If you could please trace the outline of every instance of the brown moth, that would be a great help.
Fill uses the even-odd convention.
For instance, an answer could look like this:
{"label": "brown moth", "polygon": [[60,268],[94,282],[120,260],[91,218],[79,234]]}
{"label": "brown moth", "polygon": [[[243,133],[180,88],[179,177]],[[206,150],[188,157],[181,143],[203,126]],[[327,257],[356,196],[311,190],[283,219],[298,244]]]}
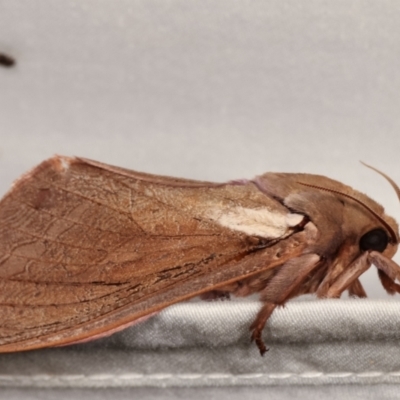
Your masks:
{"label": "brown moth", "polygon": [[[216,297],[230,295],[245,296],[259,292],[263,306],[251,327],[252,336],[262,355],[266,350],[261,334],[266,322],[276,307],[301,294],[314,293],[321,298],[337,298],[346,290],[353,296],[366,297],[365,292],[358,278],[373,263],[378,269],[380,280],[388,293],[400,292],[400,285],[394,282],[400,278],[400,269],[391,259],[397,248],[399,237],[397,223],[385,214],[382,207],[366,196],[341,183],[322,176],[305,174],[267,173],[254,179],[222,183],[212,183],[145,174],[85,159],[54,156],[22,176],[0,202],[0,352],[11,352],[76,343],[110,334],[147,317],[170,305],[195,296]],[[388,177],[399,196],[400,191]]]}

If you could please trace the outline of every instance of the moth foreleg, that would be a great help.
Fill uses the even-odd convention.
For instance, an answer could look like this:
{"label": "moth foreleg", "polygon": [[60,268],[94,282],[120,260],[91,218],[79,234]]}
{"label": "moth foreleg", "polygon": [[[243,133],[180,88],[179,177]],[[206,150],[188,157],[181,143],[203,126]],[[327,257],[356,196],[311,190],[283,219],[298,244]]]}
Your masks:
{"label": "moth foreleg", "polygon": [[338,277],[326,291],[325,293],[318,293],[319,297],[334,298],[339,298],[343,291],[349,288],[357,280],[359,276],[363,273],[370,267],[371,263],[369,260],[369,254],[365,252],[351,263]]}
{"label": "moth foreleg", "polygon": [[368,256],[369,262],[375,265],[378,269],[383,271],[392,281],[400,280],[400,267],[392,260],[386,257],[382,254],[376,251],[371,251]]}
{"label": "moth foreleg", "polygon": [[378,274],[381,282],[384,288],[388,294],[400,293],[400,285],[395,282],[395,280],[399,280],[400,273],[400,269],[398,265],[392,260],[384,256],[380,253],[376,251],[372,251],[369,255],[369,259],[378,269]]}
{"label": "moth foreleg", "polygon": [[367,295],[359,279],[356,279],[348,288],[349,295],[352,297],[365,298],[367,297]]}
{"label": "moth foreleg", "polygon": [[280,267],[279,266],[276,273],[268,282],[266,287],[260,292],[260,299],[265,303],[250,328],[252,334],[251,338],[256,344],[262,356],[267,350],[262,338],[262,332],[266,323],[276,306],[284,304],[289,298],[294,296],[299,287],[309,274],[319,264],[320,258],[317,254],[307,254],[290,260]]}
{"label": "moth foreleg", "polygon": [[382,285],[388,294],[392,295],[396,293],[400,293],[400,285],[394,282],[383,270],[379,269],[378,270],[378,275],[382,284]]}

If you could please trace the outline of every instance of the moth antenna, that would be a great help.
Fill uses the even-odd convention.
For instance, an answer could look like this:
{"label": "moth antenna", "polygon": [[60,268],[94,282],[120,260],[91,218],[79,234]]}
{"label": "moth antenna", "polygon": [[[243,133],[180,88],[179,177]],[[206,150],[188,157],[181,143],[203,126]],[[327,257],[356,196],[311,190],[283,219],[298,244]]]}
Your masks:
{"label": "moth antenna", "polygon": [[395,191],[397,195],[399,200],[400,200],[400,189],[396,183],[387,175],[374,167],[367,164],[362,161],[360,161],[363,165],[373,170],[385,178],[391,185]]}
{"label": "moth antenna", "polygon": [[302,182],[298,182],[299,184],[316,189],[337,194],[350,199],[361,205],[363,207],[373,215],[388,231],[390,234],[391,239],[391,243],[397,243],[397,235],[390,225],[373,210],[368,206],[360,200],[348,194],[332,189]]}

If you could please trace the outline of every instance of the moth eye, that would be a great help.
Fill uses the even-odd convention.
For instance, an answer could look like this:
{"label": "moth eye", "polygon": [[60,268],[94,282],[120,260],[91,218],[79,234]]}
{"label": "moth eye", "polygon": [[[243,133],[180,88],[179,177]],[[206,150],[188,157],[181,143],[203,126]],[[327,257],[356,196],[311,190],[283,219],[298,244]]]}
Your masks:
{"label": "moth eye", "polygon": [[383,229],[377,228],[379,229],[374,229],[368,232],[361,237],[360,243],[360,247],[363,251],[370,250],[374,250],[379,252],[383,252],[386,248],[389,241],[389,239],[386,233]]}

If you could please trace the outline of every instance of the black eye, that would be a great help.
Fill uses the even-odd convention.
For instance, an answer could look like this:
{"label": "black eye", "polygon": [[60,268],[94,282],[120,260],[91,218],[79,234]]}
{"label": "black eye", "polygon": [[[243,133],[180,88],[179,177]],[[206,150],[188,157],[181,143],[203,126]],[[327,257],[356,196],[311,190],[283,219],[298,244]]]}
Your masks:
{"label": "black eye", "polygon": [[370,250],[374,250],[379,252],[383,252],[386,249],[389,239],[386,233],[383,229],[378,228],[370,231],[363,235],[360,241],[360,247],[362,251]]}

